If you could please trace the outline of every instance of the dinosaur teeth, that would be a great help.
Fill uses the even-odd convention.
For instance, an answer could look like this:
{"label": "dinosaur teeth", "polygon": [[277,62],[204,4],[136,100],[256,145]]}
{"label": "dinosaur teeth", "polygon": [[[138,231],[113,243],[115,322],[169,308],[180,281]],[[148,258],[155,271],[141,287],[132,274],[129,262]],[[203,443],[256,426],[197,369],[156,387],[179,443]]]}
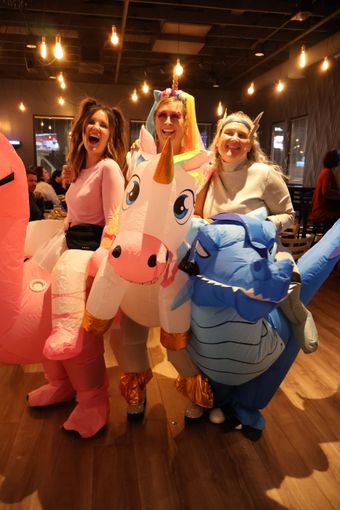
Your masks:
{"label": "dinosaur teeth", "polygon": [[260,293],[256,294],[254,288],[246,289],[243,288],[238,286],[233,286],[225,284],[222,283],[199,274],[200,275],[196,275],[196,277],[209,284],[211,284],[217,287],[225,288],[229,288],[230,289],[235,293],[239,291],[250,298],[255,300],[271,302],[281,302],[279,301],[275,301],[271,299],[264,297],[262,293]]}

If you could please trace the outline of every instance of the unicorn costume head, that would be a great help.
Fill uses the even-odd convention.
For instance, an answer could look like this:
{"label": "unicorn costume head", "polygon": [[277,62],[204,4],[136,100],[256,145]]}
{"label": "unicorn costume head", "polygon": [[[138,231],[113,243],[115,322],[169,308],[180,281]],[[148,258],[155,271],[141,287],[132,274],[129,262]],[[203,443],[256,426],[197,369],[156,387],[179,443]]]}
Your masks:
{"label": "unicorn costume head", "polygon": [[168,105],[177,103],[181,104],[181,110],[180,114],[183,115],[184,125],[184,134],[181,143],[181,153],[189,151],[205,149],[201,137],[197,124],[195,106],[195,100],[193,96],[181,90],[178,90],[178,82],[174,80],[172,87],[162,91],[154,90],[154,102],[146,121],[146,128],[157,142],[158,141],[155,124],[156,115],[164,109],[166,109]]}

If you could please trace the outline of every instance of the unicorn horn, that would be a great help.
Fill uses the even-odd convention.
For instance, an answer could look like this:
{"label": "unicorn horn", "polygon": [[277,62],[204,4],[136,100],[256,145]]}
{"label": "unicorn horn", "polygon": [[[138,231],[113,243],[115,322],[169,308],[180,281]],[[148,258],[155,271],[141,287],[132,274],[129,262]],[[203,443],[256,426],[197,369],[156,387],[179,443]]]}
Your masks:
{"label": "unicorn horn", "polygon": [[250,132],[249,134],[249,138],[251,138],[256,132],[259,126],[260,121],[264,113],[265,112],[260,112],[257,117],[254,119],[253,123],[253,127]]}
{"label": "unicorn horn", "polygon": [[172,143],[169,137],[164,146],[157,166],[155,170],[153,178],[155,182],[162,184],[168,184],[172,182],[174,175],[174,169],[173,154]]}
{"label": "unicorn horn", "polygon": [[227,108],[225,108],[224,113],[222,118],[223,122],[227,117],[228,115],[227,111]]}

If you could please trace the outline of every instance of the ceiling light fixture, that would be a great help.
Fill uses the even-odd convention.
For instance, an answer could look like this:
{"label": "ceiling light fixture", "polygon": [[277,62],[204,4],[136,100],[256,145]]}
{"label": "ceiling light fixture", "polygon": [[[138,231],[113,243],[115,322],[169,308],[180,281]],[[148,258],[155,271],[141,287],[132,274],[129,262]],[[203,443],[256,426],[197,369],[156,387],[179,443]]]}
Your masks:
{"label": "ceiling light fixture", "polygon": [[256,51],[254,55],[257,57],[262,57],[264,56],[264,52],[260,51]]}
{"label": "ceiling light fixture", "polygon": [[26,106],[24,105],[23,101],[21,101],[18,107],[20,111],[24,112],[26,110]]}
{"label": "ceiling light fixture", "polygon": [[56,37],[54,51],[54,55],[57,60],[61,60],[63,58],[64,54],[63,49],[61,43],[61,39],[60,35],[57,35]]}
{"label": "ceiling light fixture", "polygon": [[284,90],[285,86],[283,82],[280,79],[278,83],[277,82],[276,90],[280,93]]}
{"label": "ceiling light fixture", "polygon": [[46,40],[45,36],[42,36],[42,38],[40,48],[40,54],[43,60],[47,58],[47,51]]}
{"label": "ceiling light fixture", "polygon": [[112,25],[112,26],[111,43],[115,46],[117,46],[119,42],[119,39],[118,34],[117,34],[115,25]]}
{"label": "ceiling light fixture", "polygon": [[321,70],[324,72],[328,70],[330,65],[329,62],[327,55],[326,58],[325,56],[321,65]]}
{"label": "ceiling light fixture", "polygon": [[249,86],[247,90],[247,92],[249,95],[253,95],[255,90],[254,86],[254,82],[252,82]]}
{"label": "ceiling light fixture", "polygon": [[137,102],[138,101],[138,97],[136,89],[135,88],[131,96],[131,100],[134,102]]}
{"label": "ceiling light fixture", "polygon": [[306,55],[305,48],[304,44],[301,48],[301,50],[299,60],[299,64],[300,68],[304,68],[306,65]]}
{"label": "ceiling light fixture", "polygon": [[146,94],[148,93],[150,89],[149,86],[145,80],[142,87],[142,90],[145,95]]}
{"label": "ceiling light fixture", "polygon": [[183,71],[183,66],[181,64],[179,59],[177,59],[177,62],[174,68],[174,74],[179,77],[180,76],[182,76],[184,69]]}

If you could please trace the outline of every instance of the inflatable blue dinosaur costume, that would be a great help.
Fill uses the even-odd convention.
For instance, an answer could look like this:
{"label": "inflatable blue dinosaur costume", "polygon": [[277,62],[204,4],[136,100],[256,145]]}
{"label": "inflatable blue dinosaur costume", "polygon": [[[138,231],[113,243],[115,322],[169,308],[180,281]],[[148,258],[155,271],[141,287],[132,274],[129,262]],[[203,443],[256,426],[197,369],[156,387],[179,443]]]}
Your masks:
{"label": "inflatable blue dinosaur costume", "polygon": [[[237,214],[221,214],[214,217],[215,222],[208,224],[201,219],[191,250],[181,265],[191,276],[191,288],[183,291],[176,301],[180,301],[191,295],[192,303],[192,334],[188,349],[193,360],[209,380],[214,390],[216,406],[224,409],[226,417],[230,419],[231,427],[241,424],[244,428],[260,430],[264,428],[264,419],[260,411],[269,403],[286,375],[300,348],[293,336],[290,324],[277,306],[287,293],[293,266],[289,260],[274,262],[270,251],[275,248],[275,228],[272,223]],[[328,276],[340,257],[340,219],[331,230],[298,261],[302,281],[301,298],[306,305]]]}

